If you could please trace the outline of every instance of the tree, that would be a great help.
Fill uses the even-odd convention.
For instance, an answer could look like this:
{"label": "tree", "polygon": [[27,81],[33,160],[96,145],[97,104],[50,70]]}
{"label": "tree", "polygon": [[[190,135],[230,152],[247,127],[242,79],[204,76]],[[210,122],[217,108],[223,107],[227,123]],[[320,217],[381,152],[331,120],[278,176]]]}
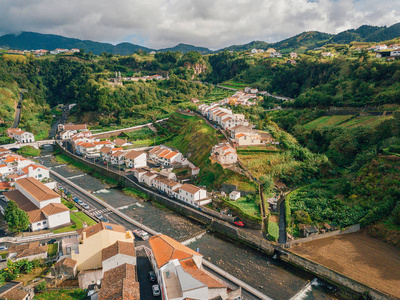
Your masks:
{"label": "tree", "polygon": [[17,204],[13,201],[9,201],[4,215],[10,231],[15,233],[19,233],[25,230],[29,227],[30,223],[29,218],[26,212],[18,208]]}

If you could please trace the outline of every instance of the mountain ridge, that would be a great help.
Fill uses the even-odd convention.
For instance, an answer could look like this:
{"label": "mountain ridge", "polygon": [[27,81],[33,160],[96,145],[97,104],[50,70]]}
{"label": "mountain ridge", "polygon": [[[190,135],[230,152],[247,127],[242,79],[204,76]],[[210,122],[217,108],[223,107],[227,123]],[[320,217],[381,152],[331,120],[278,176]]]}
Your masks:
{"label": "mountain ridge", "polygon": [[239,51],[250,50],[254,48],[261,49],[275,48],[284,53],[292,51],[303,51],[324,45],[329,43],[346,44],[353,42],[380,42],[400,37],[400,22],[387,27],[383,26],[362,25],[356,29],[351,29],[343,31],[337,34],[332,34],[316,31],[306,31],[278,42],[272,43],[261,41],[253,41],[249,43],[240,45],[232,45],[219,50],[213,51],[208,48],[181,43],[173,47],[163,48],[157,50],[127,42],[123,42],[116,45],[88,40],[83,40],[65,37],[59,35],[35,33],[36,32],[23,32],[19,34],[7,34],[0,37],[0,47],[21,50],[41,49],[52,50],[58,48],[65,48],[69,49],[74,48],[83,49],[88,52],[91,51],[95,54],[98,55],[104,52],[122,55],[128,55],[140,50],[148,52],[155,51],[163,52],[172,51],[178,51],[185,53],[192,51],[197,51],[203,54],[210,54],[226,50],[231,51]]}

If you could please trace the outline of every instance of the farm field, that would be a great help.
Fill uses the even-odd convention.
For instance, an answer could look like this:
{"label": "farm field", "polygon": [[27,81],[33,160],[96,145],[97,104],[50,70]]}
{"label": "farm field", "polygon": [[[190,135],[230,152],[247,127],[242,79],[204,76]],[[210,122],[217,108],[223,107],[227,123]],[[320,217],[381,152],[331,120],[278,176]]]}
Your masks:
{"label": "farm field", "polygon": [[317,240],[297,245],[289,250],[301,256],[316,262],[367,285],[381,291],[397,297],[400,293],[400,250],[394,247],[369,236],[364,231],[355,233]]}
{"label": "farm field", "polygon": [[353,128],[361,126],[375,126],[390,117],[365,116],[360,116],[354,117],[351,115],[341,115],[337,116],[324,116],[310,122],[302,126],[307,130],[312,130],[325,127],[332,127],[336,126],[349,128]]}

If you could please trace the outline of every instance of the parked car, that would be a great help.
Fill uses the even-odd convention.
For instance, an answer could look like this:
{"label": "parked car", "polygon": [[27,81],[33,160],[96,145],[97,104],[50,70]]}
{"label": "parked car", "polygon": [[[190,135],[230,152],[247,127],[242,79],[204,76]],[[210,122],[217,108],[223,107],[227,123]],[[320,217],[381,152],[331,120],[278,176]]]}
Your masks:
{"label": "parked car", "polygon": [[46,243],[49,244],[54,244],[56,241],[56,239],[51,239]]}
{"label": "parked car", "polygon": [[234,224],[235,225],[239,227],[244,227],[245,224],[241,221],[235,221]]}
{"label": "parked car", "polygon": [[101,220],[103,217],[100,213],[98,213],[94,216],[97,216],[95,217]]}
{"label": "parked car", "polygon": [[139,229],[135,230],[133,230],[134,235],[135,235],[143,240],[147,240],[151,237],[150,236],[146,231]]}
{"label": "parked car", "polygon": [[3,251],[8,249],[8,247],[6,246],[0,246],[0,251]]}
{"label": "parked car", "polygon": [[155,282],[157,278],[156,279],[156,275],[154,271],[150,271],[149,274],[149,278],[151,282]]}
{"label": "parked car", "polygon": [[152,288],[153,296],[160,296],[160,289],[159,285],[153,285]]}
{"label": "parked car", "polygon": [[107,218],[103,216],[100,220],[103,222],[109,223],[107,222],[109,222],[108,218]]}
{"label": "parked car", "polygon": [[76,197],[74,197],[73,200],[75,203],[79,203],[80,199]]}
{"label": "parked car", "polygon": [[90,208],[89,205],[84,202],[80,205],[85,209],[88,210]]}
{"label": "parked car", "polygon": [[103,165],[107,165],[107,161],[105,161],[104,160]]}
{"label": "parked car", "polygon": [[84,203],[82,200],[78,200],[77,202],[80,206],[81,205]]}

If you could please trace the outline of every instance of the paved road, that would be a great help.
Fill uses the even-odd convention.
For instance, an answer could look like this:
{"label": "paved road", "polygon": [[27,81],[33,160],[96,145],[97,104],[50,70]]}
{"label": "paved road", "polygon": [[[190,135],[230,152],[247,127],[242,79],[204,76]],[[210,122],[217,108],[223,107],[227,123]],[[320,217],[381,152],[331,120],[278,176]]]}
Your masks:
{"label": "paved road", "polygon": [[11,128],[17,128],[19,124],[20,120],[21,110],[21,105],[23,98],[23,94],[24,93],[20,92],[20,96],[19,103],[18,103],[16,112],[14,122]]}

